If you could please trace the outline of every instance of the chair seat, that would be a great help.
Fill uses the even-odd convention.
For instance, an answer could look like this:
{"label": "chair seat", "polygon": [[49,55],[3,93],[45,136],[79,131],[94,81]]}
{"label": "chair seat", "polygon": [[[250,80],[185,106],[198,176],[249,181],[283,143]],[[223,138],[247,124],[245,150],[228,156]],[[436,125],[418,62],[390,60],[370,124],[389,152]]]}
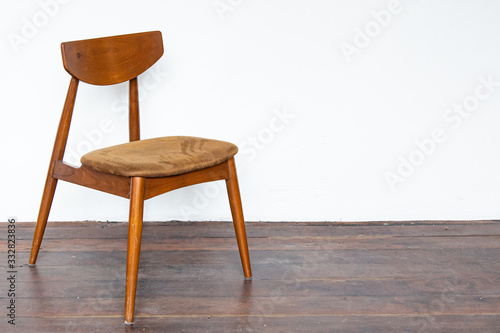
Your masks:
{"label": "chair seat", "polygon": [[116,175],[132,177],[162,177],[182,174],[202,169],[222,163],[233,157],[238,151],[237,146],[231,143],[222,141],[194,137],[180,136],[172,136],[141,140],[100,149],[85,154],[81,159],[81,164],[95,170]]}

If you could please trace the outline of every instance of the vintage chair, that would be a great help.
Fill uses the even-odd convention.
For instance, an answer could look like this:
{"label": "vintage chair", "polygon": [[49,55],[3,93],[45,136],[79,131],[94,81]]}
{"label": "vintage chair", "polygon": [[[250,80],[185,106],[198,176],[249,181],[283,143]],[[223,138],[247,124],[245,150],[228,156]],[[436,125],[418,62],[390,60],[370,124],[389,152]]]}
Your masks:
{"label": "vintage chair", "polygon": [[[62,43],[61,47],[64,67],[71,76],[70,84],[57,133],[49,168],[34,236],[29,263],[30,267],[35,265],[58,180],[63,180],[130,199],[125,301],[125,324],[133,324],[143,218],[143,205],[145,200],[175,189],[208,181],[225,180],[228,192],[229,201],[245,278],[251,278],[251,270],[241,202],[234,159],[238,149],[232,143],[194,137],[174,136],[140,140],[138,94],[138,76],[154,64],[163,54],[162,34],[158,31],[148,32]],[[79,80],[94,85],[110,85],[129,81],[129,132],[130,142],[123,144],[89,152],[81,158],[82,165],[78,168],[62,162],[69,131]]]}

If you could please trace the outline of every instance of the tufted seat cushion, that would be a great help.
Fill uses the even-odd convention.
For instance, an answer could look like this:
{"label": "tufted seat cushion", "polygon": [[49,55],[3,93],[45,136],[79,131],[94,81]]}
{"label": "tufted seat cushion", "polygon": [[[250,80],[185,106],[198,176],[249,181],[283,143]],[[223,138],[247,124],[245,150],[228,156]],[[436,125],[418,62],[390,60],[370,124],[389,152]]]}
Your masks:
{"label": "tufted seat cushion", "polygon": [[98,171],[122,176],[139,177],[161,177],[178,175],[216,165],[226,161],[233,157],[238,151],[238,147],[229,142],[193,137],[179,136],[163,137],[136,141],[100,149],[85,154],[81,159],[81,164]]}

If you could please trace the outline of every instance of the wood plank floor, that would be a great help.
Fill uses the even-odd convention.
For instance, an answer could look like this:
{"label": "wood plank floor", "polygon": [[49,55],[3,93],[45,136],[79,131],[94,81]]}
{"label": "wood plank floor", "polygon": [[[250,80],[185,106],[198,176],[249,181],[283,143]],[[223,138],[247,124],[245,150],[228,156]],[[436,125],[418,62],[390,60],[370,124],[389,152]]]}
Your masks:
{"label": "wood plank floor", "polygon": [[0,305],[1,311],[0,332],[500,332],[500,223],[496,221],[450,222],[355,223],[247,223],[253,280],[244,280],[231,222],[179,222],[145,223],[139,274],[135,325],[123,326],[127,223],[49,223],[36,267],[27,267],[34,223],[16,223],[15,326],[8,324],[9,286],[7,260],[7,223],[0,224],[2,243],[0,251],[1,283]]}

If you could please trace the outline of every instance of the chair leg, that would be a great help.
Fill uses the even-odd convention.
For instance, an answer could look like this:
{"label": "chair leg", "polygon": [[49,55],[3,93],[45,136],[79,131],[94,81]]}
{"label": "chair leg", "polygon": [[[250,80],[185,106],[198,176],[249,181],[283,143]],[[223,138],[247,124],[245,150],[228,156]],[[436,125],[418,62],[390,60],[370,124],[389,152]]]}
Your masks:
{"label": "chair leg", "polygon": [[249,254],[244,219],[239,188],[234,158],[233,158],[228,161],[229,173],[229,179],[226,180],[226,183],[235,231],[242,265],[244,274],[246,278],[251,278],[252,276]]}
{"label": "chair leg", "polygon": [[131,182],[130,209],[128,237],[127,263],[126,278],[125,307],[125,324],[133,324],[137,282],[140,251],[142,232],[143,214],[145,187],[145,178],[137,177],[132,177]]}
{"label": "chair leg", "polygon": [[42,240],[46,226],[54,195],[56,188],[57,183],[57,179],[52,178],[52,176],[48,175],[45,185],[36,226],[34,235],[33,240],[29,262],[28,266],[35,266],[37,258]]}

